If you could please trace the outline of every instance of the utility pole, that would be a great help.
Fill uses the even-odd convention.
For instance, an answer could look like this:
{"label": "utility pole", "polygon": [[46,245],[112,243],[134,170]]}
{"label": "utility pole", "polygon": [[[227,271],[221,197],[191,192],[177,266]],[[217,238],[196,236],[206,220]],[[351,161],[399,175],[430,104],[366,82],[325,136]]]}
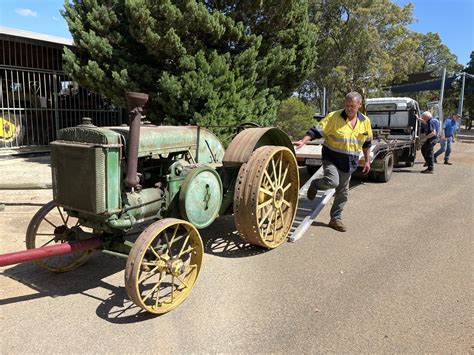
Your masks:
{"label": "utility pole", "polygon": [[443,104],[444,92],[446,73],[446,68],[443,68],[443,73],[441,86],[441,90],[439,102],[439,116],[438,118],[442,128],[443,118]]}
{"label": "utility pole", "polygon": [[322,109],[322,113],[325,117],[326,113],[326,87],[323,87],[323,92]]}
{"label": "utility pole", "polygon": [[462,77],[462,84],[459,103],[458,109],[458,113],[461,117],[462,119],[463,105],[464,99],[465,81],[466,76],[467,76],[472,79],[473,77],[474,79],[474,75],[469,74],[465,72],[463,72],[461,73]]}
{"label": "utility pole", "polygon": [[463,105],[464,98],[465,80],[465,73],[462,73],[462,82],[460,99],[458,109],[458,114],[461,118],[462,121],[462,117]]}

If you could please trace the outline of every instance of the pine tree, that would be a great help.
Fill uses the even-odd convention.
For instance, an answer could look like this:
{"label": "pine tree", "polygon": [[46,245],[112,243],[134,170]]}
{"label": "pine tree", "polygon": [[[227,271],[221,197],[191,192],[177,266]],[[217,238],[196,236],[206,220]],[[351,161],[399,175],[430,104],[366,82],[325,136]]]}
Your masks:
{"label": "pine tree", "polygon": [[82,85],[93,91],[102,93],[120,105],[124,105],[124,91],[138,91],[148,93],[150,97],[147,107],[147,118],[156,123],[178,124],[229,125],[251,121],[265,125],[274,121],[279,101],[291,95],[312,69],[316,55],[315,46],[316,33],[313,25],[308,22],[308,9],[306,1],[296,0],[246,1],[144,0],[66,0],[63,13],[75,42],[75,50],[64,49],[65,71]]}

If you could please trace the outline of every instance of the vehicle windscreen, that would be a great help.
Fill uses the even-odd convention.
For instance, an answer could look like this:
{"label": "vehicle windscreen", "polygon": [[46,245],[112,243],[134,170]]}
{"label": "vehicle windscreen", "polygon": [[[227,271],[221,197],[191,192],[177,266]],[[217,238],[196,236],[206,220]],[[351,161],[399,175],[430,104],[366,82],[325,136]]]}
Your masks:
{"label": "vehicle windscreen", "polygon": [[408,109],[397,109],[397,103],[376,103],[374,104],[367,104],[366,108],[366,112],[371,122],[372,128],[405,128],[410,126],[409,117],[409,113]]}

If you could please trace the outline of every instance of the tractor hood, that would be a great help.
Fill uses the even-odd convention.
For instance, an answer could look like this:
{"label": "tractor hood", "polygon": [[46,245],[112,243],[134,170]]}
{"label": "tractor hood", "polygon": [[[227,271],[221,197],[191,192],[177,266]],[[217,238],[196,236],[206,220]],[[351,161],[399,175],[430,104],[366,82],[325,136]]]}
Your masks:
{"label": "tractor hood", "polygon": [[[221,162],[224,156],[225,150],[222,144],[215,135],[205,128],[193,126],[164,126],[142,125],[140,128],[140,138],[138,152],[138,157],[165,155],[176,152],[187,151],[191,151],[197,163],[206,163]],[[88,124],[75,127],[67,128],[61,130],[58,136],[58,141],[63,141],[101,146],[128,145],[129,130],[129,126],[109,127],[98,127]],[[197,154],[196,151],[199,146]]]}

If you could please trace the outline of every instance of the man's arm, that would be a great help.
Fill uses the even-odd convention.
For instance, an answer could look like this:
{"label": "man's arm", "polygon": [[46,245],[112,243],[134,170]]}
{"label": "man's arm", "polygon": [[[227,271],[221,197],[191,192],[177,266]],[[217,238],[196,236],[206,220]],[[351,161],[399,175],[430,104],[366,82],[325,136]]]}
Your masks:
{"label": "man's arm", "polygon": [[420,123],[425,124],[427,123],[421,118],[421,117],[416,114],[415,115],[416,118]]}
{"label": "man's arm", "polygon": [[297,141],[293,142],[292,142],[296,149],[299,149],[309,141],[319,138],[323,138],[325,135],[324,131],[328,124],[329,119],[330,115],[327,115],[326,117],[315,126],[309,129],[303,138]]}
{"label": "man's arm", "polygon": [[362,172],[365,174],[369,173],[370,169],[370,146],[366,148],[364,148],[362,149],[364,157],[364,167]]}
{"label": "man's arm", "polygon": [[426,139],[428,139],[435,136],[436,134],[436,130],[434,129],[432,129],[428,135],[427,133],[426,137],[425,135]]}
{"label": "man's arm", "polygon": [[293,142],[293,144],[296,148],[297,149],[301,148],[301,147],[307,143],[307,142],[312,140],[312,137],[310,135],[306,134],[303,138],[297,141]]}

